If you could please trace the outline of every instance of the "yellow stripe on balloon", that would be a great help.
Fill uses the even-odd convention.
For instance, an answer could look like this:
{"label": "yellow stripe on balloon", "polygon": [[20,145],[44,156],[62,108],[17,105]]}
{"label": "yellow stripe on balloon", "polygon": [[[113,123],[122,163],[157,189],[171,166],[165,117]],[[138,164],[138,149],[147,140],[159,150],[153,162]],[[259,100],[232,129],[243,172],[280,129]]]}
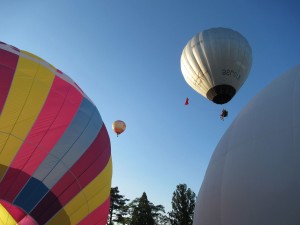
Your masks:
{"label": "yellow stripe on balloon", "polygon": [[88,185],[77,195],[63,208],[46,224],[49,225],[67,225],[67,223],[62,223],[62,221],[66,221],[65,219],[66,215],[70,218],[71,225],[75,225],[77,224],[99,206],[103,204],[105,200],[109,197],[110,193],[111,184],[112,166],[112,159],[110,158],[109,162],[100,174]]}
{"label": "yellow stripe on balloon", "polygon": [[17,223],[7,210],[2,206],[4,205],[0,204],[0,225],[18,225]]}
{"label": "yellow stripe on balloon", "polygon": [[[0,117],[0,122],[1,126],[0,129],[2,133],[0,136],[0,164],[2,165],[9,166],[29,132],[37,118],[42,108],[50,90],[55,74],[47,68],[46,65],[40,63],[46,63],[37,57],[24,51],[21,51],[14,77],[6,102]],[[0,170],[0,181],[6,171],[6,170]]]}

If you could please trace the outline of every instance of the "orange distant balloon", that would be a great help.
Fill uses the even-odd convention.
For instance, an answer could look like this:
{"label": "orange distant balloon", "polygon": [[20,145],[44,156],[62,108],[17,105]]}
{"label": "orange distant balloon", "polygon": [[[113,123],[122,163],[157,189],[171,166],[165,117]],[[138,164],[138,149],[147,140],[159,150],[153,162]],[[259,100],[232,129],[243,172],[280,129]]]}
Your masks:
{"label": "orange distant balloon", "polygon": [[113,121],[112,128],[117,135],[117,136],[125,131],[126,127],[126,126],[125,122],[124,122],[120,120],[116,120],[114,123]]}

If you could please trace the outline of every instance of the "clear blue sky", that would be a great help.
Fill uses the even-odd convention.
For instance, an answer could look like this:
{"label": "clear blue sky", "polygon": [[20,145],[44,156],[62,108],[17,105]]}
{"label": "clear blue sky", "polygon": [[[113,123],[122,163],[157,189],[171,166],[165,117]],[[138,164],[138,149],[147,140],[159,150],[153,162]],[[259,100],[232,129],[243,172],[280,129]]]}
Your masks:
{"label": "clear blue sky", "polygon": [[[67,74],[81,87],[97,106],[110,134],[113,162],[113,173],[112,186],[118,186],[121,193],[131,200],[146,192],[149,200],[155,204],[163,204],[167,211],[171,211],[171,198],[177,184],[185,183],[197,194],[201,185],[210,157],[220,139],[235,117],[251,98],[276,77],[300,62],[300,4],[298,0],[250,0],[246,1],[230,0],[196,0],[54,0],[0,0],[0,41],[7,43],[36,54]],[[238,31],[248,39],[253,51],[253,63],[249,78],[232,101],[225,106],[229,111],[229,118],[223,122],[218,118],[222,107],[206,100],[190,88],[185,82],[180,69],[180,58],[182,50],[188,41],[194,34],[212,27],[227,27]],[[117,138],[111,129],[112,122],[118,119],[124,120],[127,124],[127,130]],[[190,97],[190,105],[184,107],[185,97]]]}

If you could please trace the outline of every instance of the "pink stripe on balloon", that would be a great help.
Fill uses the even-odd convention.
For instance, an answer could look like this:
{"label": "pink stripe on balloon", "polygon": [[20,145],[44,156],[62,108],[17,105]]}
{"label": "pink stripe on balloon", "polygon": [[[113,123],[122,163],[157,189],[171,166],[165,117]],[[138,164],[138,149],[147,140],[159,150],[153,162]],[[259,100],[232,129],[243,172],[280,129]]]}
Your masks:
{"label": "pink stripe on balloon", "polygon": [[2,181],[0,184],[0,197],[8,201],[13,201],[13,200],[21,190],[31,176],[39,166],[41,162],[45,159],[67,128],[77,111],[83,98],[82,94],[77,91],[74,87],[62,79],[56,76],[44,106],[34,125],[30,131],[26,139],[15,158]]}
{"label": "pink stripe on balloon", "polygon": [[107,222],[108,212],[110,205],[110,198],[107,198],[103,204],[101,205],[91,213],[77,225],[92,225],[90,224],[97,225],[106,225]]}
{"label": "pink stripe on balloon", "polygon": [[38,225],[34,219],[28,215],[26,216],[20,221],[19,221],[18,225]]}

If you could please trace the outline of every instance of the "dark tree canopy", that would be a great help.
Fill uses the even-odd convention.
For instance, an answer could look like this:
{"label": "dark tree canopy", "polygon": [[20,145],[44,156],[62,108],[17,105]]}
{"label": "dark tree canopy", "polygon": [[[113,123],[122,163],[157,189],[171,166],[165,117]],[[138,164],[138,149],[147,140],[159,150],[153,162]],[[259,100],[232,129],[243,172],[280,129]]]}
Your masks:
{"label": "dark tree canopy", "polygon": [[151,205],[147,198],[147,196],[145,192],[144,191],[141,198],[139,198],[138,204],[133,210],[131,222],[130,224],[133,225],[155,225],[154,219],[152,214]]}
{"label": "dark tree canopy", "polygon": [[127,215],[128,207],[126,206],[126,202],[130,200],[124,197],[124,195],[120,195],[119,192],[118,187],[113,187],[111,188],[110,203],[110,208],[108,218],[107,225],[111,225],[115,224],[112,222],[116,222],[124,224],[126,220],[127,219],[123,216]]}
{"label": "dark tree canopy", "polygon": [[169,214],[170,221],[172,225],[192,225],[193,221],[193,216],[195,205],[196,194],[189,188],[188,189],[186,184],[178,184],[176,188],[175,192],[173,192],[172,203],[172,210]]}
{"label": "dark tree canopy", "polygon": [[129,200],[119,193],[118,187],[111,187],[111,198],[109,214],[107,222],[107,225],[121,224],[126,225],[192,225],[193,220],[193,216],[195,205],[195,193],[189,188],[187,188],[186,184],[180,184],[176,186],[176,190],[173,192],[172,203],[172,211],[168,213],[165,212],[164,206],[160,205],[155,205],[149,201],[145,192],[144,192],[140,198],[136,198],[128,204],[125,203]]}

